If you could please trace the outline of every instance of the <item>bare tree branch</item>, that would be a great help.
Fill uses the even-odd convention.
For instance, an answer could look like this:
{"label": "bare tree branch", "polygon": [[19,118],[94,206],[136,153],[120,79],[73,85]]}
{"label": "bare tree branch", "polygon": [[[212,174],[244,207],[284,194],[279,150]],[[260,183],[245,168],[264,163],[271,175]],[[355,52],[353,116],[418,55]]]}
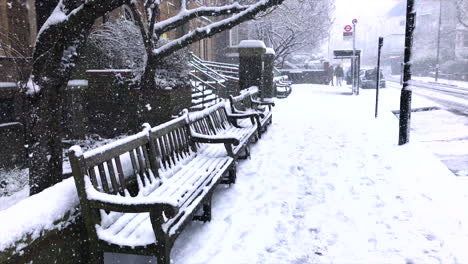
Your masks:
{"label": "bare tree branch", "polygon": [[189,21],[195,18],[202,16],[220,16],[238,13],[247,9],[248,6],[244,6],[240,5],[236,2],[236,3],[230,5],[219,7],[202,7],[190,10],[186,10],[173,17],[160,22],[155,25],[155,34],[160,35],[166,32],[176,28],[185,24]]}
{"label": "bare tree branch", "polygon": [[218,33],[232,28],[240,24],[245,21],[252,19],[257,13],[264,11],[273,6],[281,4],[284,0],[262,0],[257,3],[252,5],[243,11],[228,18],[222,20],[197,29],[153,51],[154,54],[161,58],[165,57],[178,50],[192,43],[202,39],[210,37]]}

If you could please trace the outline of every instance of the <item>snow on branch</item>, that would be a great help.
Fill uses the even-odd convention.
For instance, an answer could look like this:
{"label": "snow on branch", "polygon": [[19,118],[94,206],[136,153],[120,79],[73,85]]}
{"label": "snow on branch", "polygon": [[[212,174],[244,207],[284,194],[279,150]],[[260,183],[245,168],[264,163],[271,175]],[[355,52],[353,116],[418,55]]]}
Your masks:
{"label": "snow on branch", "polygon": [[218,7],[201,7],[189,10],[182,9],[180,13],[175,16],[160,22],[155,25],[155,34],[160,35],[166,32],[174,29],[184,24],[188,21],[197,17],[204,16],[219,16],[232,14],[240,12],[246,10],[248,6],[241,5],[237,2],[232,4]]}
{"label": "snow on branch", "polygon": [[252,19],[257,13],[264,11],[273,6],[281,4],[285,0],[262,0],[254,4],[249,5],[246,9],[228,18],[215,22],[203,27],[198,28],[195,30],[158,48],[153,50],[153,54],[157,55],[160,58],[166,57],[175,51],[180,49],[192,43],[200,40],[206,38],[210,37],[216,34],[225,30],[230,29],[240,24],[245,21]]}

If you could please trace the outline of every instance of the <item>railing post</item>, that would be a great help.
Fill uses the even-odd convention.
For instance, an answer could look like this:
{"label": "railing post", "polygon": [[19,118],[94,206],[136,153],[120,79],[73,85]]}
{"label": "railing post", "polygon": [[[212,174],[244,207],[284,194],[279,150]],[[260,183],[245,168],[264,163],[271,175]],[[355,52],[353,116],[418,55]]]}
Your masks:
{"label": "railing post", "polygon": [[246,89],[252,86],[257,86],[260,92],[260,96],[263,98],[264,94],[263,89],[263,84],[264,58],[266,50],[266,46],[262,41],[258,40],[242,40],[239,45],[239,89],[241,90]]}

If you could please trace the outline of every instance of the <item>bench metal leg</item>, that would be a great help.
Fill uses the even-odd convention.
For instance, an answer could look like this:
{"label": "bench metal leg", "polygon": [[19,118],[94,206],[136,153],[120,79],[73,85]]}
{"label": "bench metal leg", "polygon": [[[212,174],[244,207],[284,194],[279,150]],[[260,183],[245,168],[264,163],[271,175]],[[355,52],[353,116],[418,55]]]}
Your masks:
{"label": "bench metal leg", "polygon": [[104,264],[104,252],[96,250],[90,250],[89,253],[89,262],[87,263],[94,264]]}
{"label": "bench metal leg", "polygon": [[229,177],[230,183],[235,184],[236,180],[236,175],[237,177],[236,170],[236,166],[232,166],[228,173],[229,173]]}
{"label": "bench metal leg", "polygon": [[160,244],[158,240],[157,252],[156,253],[157,264],[170,264],[170,256],[171,248],[168,242],[166,241],[161,241],[161,243]]}
{"label": "bench metal leg", "polygon": [[246,145],[243,150],[242,153],[243,151],[243,155],[238,155],[238,159],[245,159],[249,158],[250,160],[250,149],[249,145]]}
{"label": "bench metal leg", "polygon": [[229,168],[228,172],[228,176],[224,175],[222,180],[221,183],[222,184],[235,184],[236,180],[236,165],[234,164]]}
{"label": "bench metal leg", "polygon": [[193,219],[194,220],[206,222],[212,221],[211,220],[212,215],[211,210],[211,197],[208,197],[204,203],[203,204],[203,214],[198,216],[194,216]]}

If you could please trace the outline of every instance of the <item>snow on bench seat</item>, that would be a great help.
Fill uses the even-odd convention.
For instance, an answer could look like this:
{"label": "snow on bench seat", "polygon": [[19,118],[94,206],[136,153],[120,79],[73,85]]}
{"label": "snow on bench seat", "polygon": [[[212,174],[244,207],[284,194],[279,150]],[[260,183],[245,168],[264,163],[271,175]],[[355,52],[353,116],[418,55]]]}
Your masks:
{"label": "snow on bench seat", "polygon": [[[176,207],[180,208],[177,215],[168,220],[163,226],[164,231],[171,236],[175,234],[179,228],[180,224],[186,221],[186,218],[192,214],[195,207],[207,194],[219,180],[227,169],[232,164],[233,159],[229,157],[219,158],[207,158],[199,155],[194,158],[184,167],[173,175],[163,181],[161,185],[146,197],[156,197],[167,198],[170,200],[176,199],[178,203]],[[146,246],[157,242],[150,219],[150,213],[123,213],[111,212],[107,214],[101,210],[102,219],[101,224],[96,227],[99,238],[110,243],[125,246]],[[162,169],[160,174],[165,174]]]}

